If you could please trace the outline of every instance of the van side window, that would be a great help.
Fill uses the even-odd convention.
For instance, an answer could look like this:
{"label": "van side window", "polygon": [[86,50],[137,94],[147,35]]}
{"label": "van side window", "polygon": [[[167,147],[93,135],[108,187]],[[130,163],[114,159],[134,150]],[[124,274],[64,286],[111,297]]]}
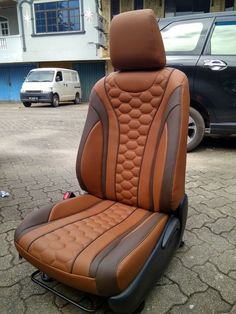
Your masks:
{"label": "van side window", "polygon": [[70,82],[71,80],[71,73],[68,71],[64,71],[64,81]]}
{"label": "van side window", "polygon": [[219,21],[221,22],[216,22],[215,26],[210,42],[210,54],[213,55],[236,55],[236,21]]}
{"label": "van side window", "polygon": [[73,72],[71,73],[72,77],[72,81],[75,82],[77,81],[77,74]]}
{"label": "van side window", "polygon": [[180,53],[186,54],[191,52],[193,54],[198,52],[198,44],[202,34],[204,26],[204,23],[200,21],[195,21],[193,22],[179,22],[173,23],[162,30],[161,32],[165,48],[167,54]]}
{"label": "van side window", "polygon": [[58,71],[56,75],[56,81],[63,81],[62,72],[60,71]]}

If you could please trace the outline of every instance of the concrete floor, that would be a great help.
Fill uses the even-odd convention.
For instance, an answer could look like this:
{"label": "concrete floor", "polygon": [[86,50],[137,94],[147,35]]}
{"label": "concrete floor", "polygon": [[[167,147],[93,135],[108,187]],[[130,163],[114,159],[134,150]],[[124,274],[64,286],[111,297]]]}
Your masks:
{"label": "concrete floor", "polygon": [[[47,105],[35,105],[30,108],[25,108],[20,104],[0,104],[0,189],[10,192],[10,197],[0,199],[0,313],[41,313],[82,313],[77,308],[62,301],[31,282],[29,276],[34,268],[24,261],[19,261],[13,242],[14,229],[31,210],[56,201],[62,198],[62,193],[67,190],[80,191],[75,174],[75,161],[78,147],[87,111],[87,105],[63,105],[57,108],[53,108]],[[189,197],[189,214],[185,234],[185,246],[179,249],[162,278],[158,282],[147,298],[145,310],[141,313],[169,313],[174,314],[205,313],[236,313],[236,158],[236,138],[209,138],[204,140],[200,147],[194,152],[188,154],[186,191]],[[76,296],[77,292],[61,285],[60,289]],[[98,313],[109,313],[105,306]]]}

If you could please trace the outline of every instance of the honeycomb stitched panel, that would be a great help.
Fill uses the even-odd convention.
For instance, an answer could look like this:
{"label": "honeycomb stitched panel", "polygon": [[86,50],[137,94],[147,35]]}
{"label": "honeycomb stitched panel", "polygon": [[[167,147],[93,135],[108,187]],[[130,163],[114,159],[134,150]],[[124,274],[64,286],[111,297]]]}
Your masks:
{"label": "honeycomb stitched panel", "polygon": [[118,201],[121,202],[132,205],[137,205],[137,195],[139,178],[144,150],[147,139],[150,126],[155,115],[160,105],[169,75],[168,71],[163,71],[158,74],[153,84],[149,89],[139,92],[129,92],[121,90],[116,83],[113,75],[108,76],[106,80],[106,89],[112,105],[116,113],[120,127],[120,139],[118,151],[116,170],[116,196]]}
{"label": "honeycomb stitched panel", "polygon": [[35,257],[40,260],[47,261],[47,264],[67,272],[72,272],[73,264],[80,253],[96,239],[107,231],[123,221],[131,214],[135,211],[136,208],[116,203],[109,208],[99,214],[68,224],[64,218],[65,225],[62,227],[42,236],[34,241],[31,245],[28,251]]}

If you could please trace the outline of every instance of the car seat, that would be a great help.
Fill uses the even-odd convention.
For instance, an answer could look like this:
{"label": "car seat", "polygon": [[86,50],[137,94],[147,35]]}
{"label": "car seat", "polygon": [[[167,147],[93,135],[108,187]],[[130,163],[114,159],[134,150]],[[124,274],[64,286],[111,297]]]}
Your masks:
{"label": "car seat", "polygon": [[185,226],[188,206],[185,191],[186,150],[189,104],[189,91],[187,77],[179,70],[165,67],[166,61],[162,39],[155,16],[151,9],[122,13],[113,18],[110,29],[110,52],[112,63],[116,71],[99,80],[95,85],[91,93],[87,118],[80,144],[76,165],[76,170],[79,184],[87,194],[60,201],[41,210],[35,210],[27,216],[15,232],[15,245],[20,255],[42,272],[64,284],[90,294],[100,296],[107,300],[110,308],[117,313],[133,313],[144,300],[147,293],[161,275],[181,242]]}

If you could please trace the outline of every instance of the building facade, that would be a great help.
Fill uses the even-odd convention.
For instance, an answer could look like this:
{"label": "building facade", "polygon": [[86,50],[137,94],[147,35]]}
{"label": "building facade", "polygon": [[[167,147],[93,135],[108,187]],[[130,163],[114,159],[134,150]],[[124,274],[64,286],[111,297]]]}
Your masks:
{"label": "building facade", "polygon": [[100,22],[99,18],[97,1],[93,0],[66,0],[62,1],[48,0],[20,0],[16,1],[10,0],[0,1],[0,101],[18,101],[20,88],[25,77],[31,68],[51,66],[62,67],[78,70],[80,76],[84,101],[88,100],[91,87],[100,77],[104,76],[106,64],[101,55],[101,47],[105,44],[103,26]]}
{"label": "building facade", "polygon": [[110,22],[114,15],[127,11],[145,8],[152,8],[156,15],[161,17],[197,13],[212,12],[236,9],[236,0],[201,0],[197,1],[191,0],[16,0],[0,0],[0,101],[18,101],[20,88],[25,77],[31,68],[48,66],[63,67],[77,70],[80,75],[84,102],[88,100],[91,87],[101,77],[113,70],[109,57],[108,33]]}

